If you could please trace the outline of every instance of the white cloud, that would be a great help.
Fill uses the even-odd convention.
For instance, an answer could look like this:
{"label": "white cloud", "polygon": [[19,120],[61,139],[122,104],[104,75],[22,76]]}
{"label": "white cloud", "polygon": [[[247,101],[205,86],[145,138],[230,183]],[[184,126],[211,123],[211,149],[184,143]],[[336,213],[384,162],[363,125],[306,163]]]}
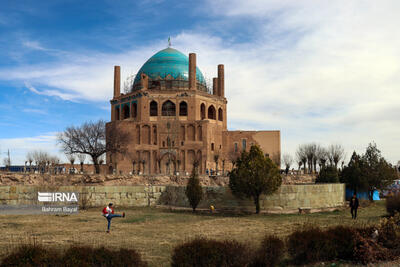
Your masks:
{"label": "white cloud", "polygon": [[59,97],[65,100],[72,100],[76,98],[76,95],[65,93],[61,92],[57,90],[46,90],[40,91],[38,90],[29,83],[27,82],[25,82],[25,87],[31,91],[32,92],[40,95],[53,96]]}
{"label": "white cloud", "polygon": [[44,115],[48,114],[45,110],[39,109],[29,108],[25,108],[21,110],[26,113],[35,113]]}
{"label": "white cloud", "polygon": [[17,165],[21,164],[23,165],[26,159],[26,155],[28,151],[39,150],[46,151],[53,155],[57,155],[62,161],[65,161],[65,157],[60,151],[56,144],[56,133],[46,133],[48,134],[33,137],[11,138],[0,138],[0,144],[1,152],[0,156],[1,162],[4,157],[6,157],[6,153],[9,149],[11,161],[13,165]]}
{"label": "white cloud", "polygon": [[35,50],[45,51],[49,50],[47,49],[41,45],[38,41],[25,41],[22,43],[24,47]]}

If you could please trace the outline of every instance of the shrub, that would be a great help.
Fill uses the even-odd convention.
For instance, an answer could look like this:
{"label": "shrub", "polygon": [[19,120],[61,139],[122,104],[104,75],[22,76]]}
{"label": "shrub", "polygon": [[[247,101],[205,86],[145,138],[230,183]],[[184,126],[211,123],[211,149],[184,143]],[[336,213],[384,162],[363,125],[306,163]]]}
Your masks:
{"label": "shrub", "polygon": [[94,248],[86,246],[71,246],[65,253],[63,259],[63,265],[66,266],[126,266],[132,266],[143,267],[148,265],[141,259],[140,254],[133,249],[124,249],[122,248],[116,251],[109,250],[103,247],[98,248]]}
{"label": "shrub", "polygon": [[396,194],[392,196],[387,198],[386,201],[386,209],[388,213],[392,216],[396,213],[394,212],[400,212],[400,194]]}
{"label": "shrub", "polygon": [[372,239],[363,237],[360,235],[358,235],[358,239],[356,243],[356,245],[354,249],[353,261],[364,264],[380,261],[393,259],[392,258],[392,254],[388,249],[384,248],[374,241]]}
{"label": "shrub", "polygon": [[271,267],[276,266],[282,261],[285,250],[285,245],[282,240],[275,236],[268,236],[267,234],[264,238],[259,249],[255,253],[253,261],[250,266],[253,267]]}
{"label": "shrub", "polygon": [[197,238],[189,242],[179,245],[174,249],[172,257],[172,267],[209,267],[216,266],[220,267],[229,266],[235,267],[236,266],[240,267],[245,266],[249,263],[249,249],[244,245],[235,241],[229,241],[227,240],[223,241],[211,240],[203,238]]}
{"label": "shrub", "polygon": [[380,224],[377,230],[378,230],[378,241],[385,247],[391,249],[396,249],[400,248],[400,227],[398,224],[399,214],[397,213],[396,212],[395,216],[389,218],[385,218],[380,221]]}
{"label": "shrub", "polygon": [[349,260],[359,263],[365,264],[382,260],[391,260],[393,253],[372,239],[371,233],[375,230],[371,227],[363,228],[355,228],[343,226],[336,226],[323,231],[318,228],[312,227],[308,229],[295,231],[288,239],[288,250],[294,264],[300,264],[332,260],[336,259]]}
{"label": "shrub", "polygon": [[316,179],[316,183],[338,183],[339,181],[339,175],[337,169],[333,166],[327,166],[322,168]]}
{"label": "shrub", "polygon": [[29,266],[27,267],[34,266],[60,266],[59,261],[60,255],[56,251],[43,248],[42,246],[34,245],[23,245],[18,248],[13,252],[4,258],[1,263],[0,266]]}
{"label": "shrub", "polygon": [[311,263],[331,259],[336,257],[336,252],[331,247],[332,244],[327,237],[327,234],[317,227],[309,227],[308,229],[302,230],[297,230],[292,233],[288,238],[287,247],[288,245],[288,251],[292,259],[294,264],[300,264]]}
{"label": "shrub", "polygon": [[344,226],[337,226],[329,228],[325,231],[327,240],[327,242],[331,243],[330,249],[332,249],[330,254],[331,258],[329,259],[339,258],[345,260],[352,260],[355,246],[359,236],[358,232],[354,229],[350,227]]}

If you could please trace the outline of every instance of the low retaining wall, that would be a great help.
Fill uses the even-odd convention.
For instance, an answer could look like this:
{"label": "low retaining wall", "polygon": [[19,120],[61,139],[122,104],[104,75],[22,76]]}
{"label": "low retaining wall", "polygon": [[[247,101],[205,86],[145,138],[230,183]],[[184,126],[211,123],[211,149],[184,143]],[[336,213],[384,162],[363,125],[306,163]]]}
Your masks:
{"label": "low retaining wall", "polygon": [[[120,206],[148,206],[165,205],[179,207],[189,207],[185,194],[185,187],[181,186],[31,186],[22,185],[18,186],[0,186],[0,205],[36,205],[40,204],[37,199],[37,192],[80,192],[79,200],[80,204],[91,207],[103,206],[109,202],[113,202]],[[261,210],[267,212],[281,212],[298,211],[299,208],[310,209],[325,209],[339,207],[343,206],[345,202],[345,184],[311,184],[309,185],[282,185],[277,192],[269,196],[263,196],[260,198]],[[199,203],[199,208],[206,208],[213,204],[218,209],[224,209],[248,211],[254,211],[254,203],[250,200],[241,200],[233,196],[228,187],[202,187],[205,194],[203,200]]]}

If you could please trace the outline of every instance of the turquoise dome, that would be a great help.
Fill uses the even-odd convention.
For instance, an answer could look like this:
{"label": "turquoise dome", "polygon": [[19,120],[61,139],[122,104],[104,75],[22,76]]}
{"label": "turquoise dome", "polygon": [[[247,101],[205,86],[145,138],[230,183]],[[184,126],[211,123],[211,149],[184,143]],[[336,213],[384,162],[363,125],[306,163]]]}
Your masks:
{"label": "turquoise dome", "polygon": [[[148,59],[145,64],[141,67],[134,80],[134,85],[140,83],[140,77],[142,73],[146,74],[151,80],[164,79],[170,74],[175,80],[179,78],[188,81],[188,73],[189,61],[188,57],[179,51],[175,49],[169,47],[158,52]],[[205,80],[199,68],[196,67],[196,77],[198,82],[205,85]]]}

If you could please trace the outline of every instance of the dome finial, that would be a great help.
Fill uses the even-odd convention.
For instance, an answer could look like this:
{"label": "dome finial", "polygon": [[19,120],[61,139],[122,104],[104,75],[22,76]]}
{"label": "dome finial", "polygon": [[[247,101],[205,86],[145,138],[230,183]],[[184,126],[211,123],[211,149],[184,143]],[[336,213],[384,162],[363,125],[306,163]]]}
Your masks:
{"label": "dome finial", "polygon": [[168,47],[171,47],[171,39],[169,35],[168,40]]}

